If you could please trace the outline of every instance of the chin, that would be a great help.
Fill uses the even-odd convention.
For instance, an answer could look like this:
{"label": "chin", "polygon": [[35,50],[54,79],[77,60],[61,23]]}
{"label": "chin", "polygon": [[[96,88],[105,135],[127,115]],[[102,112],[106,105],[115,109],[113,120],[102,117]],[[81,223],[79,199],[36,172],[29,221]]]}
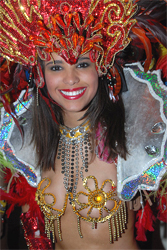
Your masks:
{"label": "chin", "polygon": [[63,110],[66,112],[75,112],[73,113],[79,112],[77,113],[81,112],[86,111],[88,106],[89,105],[84,106],[74,105],[76,106],[73,106],[69,107],[71,106],[65,107],[63,107]]}

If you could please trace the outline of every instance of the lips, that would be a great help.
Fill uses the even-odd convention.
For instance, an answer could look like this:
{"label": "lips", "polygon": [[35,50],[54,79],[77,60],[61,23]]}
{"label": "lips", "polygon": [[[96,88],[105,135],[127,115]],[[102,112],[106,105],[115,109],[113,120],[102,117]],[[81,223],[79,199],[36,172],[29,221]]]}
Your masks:
{"label": "lips", "polygon": [[69,89],[65,89],[59,90],[59,91],[63,97],[69,100],[74,100],[78,99],[83,96],[86,90],[86,87],[81,88]]}

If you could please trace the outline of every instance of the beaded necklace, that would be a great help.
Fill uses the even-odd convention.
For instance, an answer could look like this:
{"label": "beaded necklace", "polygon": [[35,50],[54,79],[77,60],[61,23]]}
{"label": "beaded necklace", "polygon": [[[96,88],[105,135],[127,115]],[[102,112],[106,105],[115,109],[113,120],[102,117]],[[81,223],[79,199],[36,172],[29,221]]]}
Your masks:
{"label": "beaded necklace", "polygon": [[[89,122],[90,121],[86,120],[80,125],[74,128],[70,128],[63,125],[60,125],[60,138],[58,148],[58,152],[57,159],[61,159],[61,164],[62,168],[61,173],[64,174],[64,186],[68,194],[69,193],[73,193],[73,197],[74,199],[76,195],[77,183],[78,185],[79,176],[84,182],[84,172],[88,172],[88,165],[89,153],[91,150]],[[79,161],[81,158],[82,164],[81,168],[79,168]],[[74,176],[76,176],[75,180],[74,181]]]}

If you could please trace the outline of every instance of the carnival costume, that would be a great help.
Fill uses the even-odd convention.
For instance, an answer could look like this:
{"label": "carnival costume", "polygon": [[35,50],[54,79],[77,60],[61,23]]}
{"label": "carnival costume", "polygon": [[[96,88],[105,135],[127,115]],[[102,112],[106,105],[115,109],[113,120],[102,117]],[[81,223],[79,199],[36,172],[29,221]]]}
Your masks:
{"label": "carnival costume", "polygon": [[[166,76],[165,67],[166,55],[162,55],[156,65],[152,59],[152,44],[159,42],[161,46],[165,46],[165,27],[159,23],[160,14],[163,18],[164,1],[149,2],[149,9],[141,1],[123,0],[91,0],[83,1],[69,0],[65,1],[51,0],[26,1],[16,0],[2,0],[0,4],[0,22],[1,86],[1,101],[4,107],[1,114],[1,123],[0,138],[1,148],[6,160],[12,164],[15,170],[7,174],[6,181],[10,183],[8,193],[2,192],[2,197],[12,204],[7,213],[9,215],[15,204],[21,205],[30,204],[30,209],[26,214],[22,214],[21,218],[27,243],[30,249],[51,249],[50,230],[54,240],[54,220],[57,220],[59,240],[63,240],[60,224],[60,219],[65,213],[68,199],[77,218],[79,236],[83,238],[80,220],[84,220],[92,223],[92,227],[96,228],[98,224],[107,221],[109,225],[109,240],[111,244],[120,237],[126,228],[126,208],[125,201],[131,201],[139,190],[157,190],[160,183],[163,183],[163,191],[166,187],[166,183],[162,176],[166,173],[167,151],[167,102],[166,98],[167,89],[162,81],[159,69],[162,68],[163,80]],[[119,156],[111,161],[116,163],[118,176],[117,190],[113,181],[107,178],[99,188],[96,176],[84,176],[88,171],[88,153],[91,149],[89,138],[89,121],[74,129],[70,129],[60,124],[60,137],[57,157],[62,158],[62,173],[65,179],[64,184],[66,191],[63,209],[53,208],[56,198],[53,194],[49,194],[53,199],[53,203],[48,205],[45,201],[45,190],[50,184],[50,179],[40,180],[40,173],[35,168],[36,162],[35,155],[30,158],[25,156],[25,151],[33,152],[33,145],[29,143],[28,136],[30,132],[32,95],[31,91],[34,83],[37,90],[49,107],[55,122],[57,121],[50,104],[50,99],[42,95],[41,89],[45,84],[40,60],[52,59],[51,52],[55,52],[70,64],[75,64],[80,56],[90,52],[90,60],[95,63],[97,72],[107,78],[110,97],[113,101],[117,101],[123,79],[122,66],[128,91],[122,93],[125,108],[127,144],[129,155],[126,161]],[[121,51],[128,47],[130,42],[137,47],[140,52],[144,48],[146,52],[146,59],[143,66],[139,63],[125,65]],[[152,223],[148,225],[142,223],[142,219],[154,217],[147,200],[138,214],[139,218],[137,223],[138,231],[137,240],[145,240],[145,230],[152,230]],[[101,160],[108,162],[108,150],[104,146],[104,129],[100,123],[96,135],[97,143],[95,152]],[[163,207],[166,200],[165,192],[156,191],[159,202],[158,218],[165,220],[165,211]],[[78,182],[73,180],[74,164],[77,178],[82,178],[85,192],[75,192]],[[99,209],[99,218],[91,218],[91,212],[94,207]],[[93,179],[96,188],[92,192],[87,183],[88,179]],[[107,182],[112,185],[112,189],[106,194],[103,189]],[[81,194],[88,198],[88,202],[82,204],[78,199]],[[114,209],[109,209],[106,204],[111,200],[115,201]],[[89,207],[89,211],[86,217],[81,216],[80,211]],[[70,172],[70,176],[67,176],[69,161],[73,162]],[[129,63],[137,61],[133,56],[126,59]],[[78,155],[82,158],[82,165],[79,170]],[[23,130],[26,143],[22,145],[21,141],[23,135],[21,127]],[[40,189],[43,181],[47,182],[46,188]],[[68,150],[74,150],[68,161]],[[152,65],[158,67],[153,71],[149,71]],[[107,214],[104,218],[102,215],[104,209]],[[157,15],[157,9],[161,13]],[[139,54],[137,60],[141,60]]]}

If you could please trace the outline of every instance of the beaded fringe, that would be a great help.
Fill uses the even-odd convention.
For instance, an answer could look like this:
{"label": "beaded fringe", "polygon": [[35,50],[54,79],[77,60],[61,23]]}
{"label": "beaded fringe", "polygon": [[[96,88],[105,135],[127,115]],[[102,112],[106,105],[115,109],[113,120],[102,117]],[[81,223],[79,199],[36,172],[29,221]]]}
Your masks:
{"label": "beaded fringe", "polygon": [[109,230],[110,244],[117,240],[121,237],[124,232],[126,228],[127,220],[127,215],[126,206],[125,202],[121,202],[124,203],[120,205],[120,207],[119,211],[108,220],[109,226]]}
{"label": "beaded fringe", "polygon": [[[108,220],[109,228],[109,232],[110,244],[114,243],[114,241],[117,241],[122,235],[125,231],[127,222],[127,213],[126,206],[125,202],[121,202],[123,203],[121,204],[118,212],[109,219]],[[83,238],[82,231],[81,233],[80,217],[78,216],[77,215],[78,232],[81,238]],[[93,223],[92,225],[92,229],[97,228],[97,223]]]}

